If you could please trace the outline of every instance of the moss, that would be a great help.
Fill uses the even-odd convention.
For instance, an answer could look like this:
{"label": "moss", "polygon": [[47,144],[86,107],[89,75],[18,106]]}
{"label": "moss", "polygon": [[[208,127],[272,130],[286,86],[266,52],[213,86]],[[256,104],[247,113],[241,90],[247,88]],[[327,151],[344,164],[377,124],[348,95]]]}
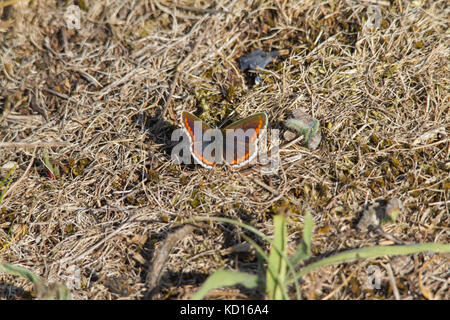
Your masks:
{"label": "moss", "polygon": [[158,172],[152,169],[148,169],[147,174],[148,172],[148,178],[151,183],[155,184],[159,183],[160,179],[159,174]]}

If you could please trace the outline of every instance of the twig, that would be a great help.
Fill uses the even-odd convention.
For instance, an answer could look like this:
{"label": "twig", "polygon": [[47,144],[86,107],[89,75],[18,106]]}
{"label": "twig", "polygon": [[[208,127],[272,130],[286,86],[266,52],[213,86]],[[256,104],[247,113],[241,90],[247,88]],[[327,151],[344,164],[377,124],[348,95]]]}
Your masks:
{"label": "twig", "polygon": [[183,227],[168,235],[163,245],[159,248],[155,254],[153,261],[149,269],[146,282],[148,287],[148,292],[146,296],[147,299],[150,299],[153,291],[157,287],[170,253],[171,251],[178,241],[182,240],[194,230],[194,226],[190,225],[187,225]]}
{"label": "twig", "polygon": [[5,98],[4,107],[2,113],[0,115],[0,123],[7,117],[11,109],[11,100],[9,96],[6,96]]}
{"label": "twig", "polygon": [[28,174],[34,162],[36,152],[36,148],[33,152],[33,154],[28,166],[23,175],[14,183],[8,189],[5,193],[3,197],[3,204],[4,206],[6,202],[5,200],[7,195],[17,186],[23,181]]}
{"label": "twig", "polygon": [[155,131],[158,132],[166,115],[168,110],[169,110],[172,120],[177,121],[177,119],[172,108],[170,108],[172,100],[173,95],[179,79],[181,73],[183,69],[186,64],[192,57],[195,52],[197,52],[199,46],[202,42],[206,34],[210,32],[210,26],[213,20],[209,20],[204,30],[205,30],[200,36],[197,41],[194,47],[191,51],[179,65],[175,69],[175,75],[170,87],[169,95],[165,104],[159,120],[155,126]]}
{"label": "twig", "polygon": [[419,287],[424,297],[429,300],[434,300],[434,298],[430,291],[424,286],[422,279],[422,273],[425,268],[430,265],[431,265],[435,257],[434,255],[429,261],[425,262],[419,271],[419,278],[418,276]]}
{"label": "twig", "polygon": [[392,269],[389,263],[385,266],[385,267],[387,271],[390,283],[393,290],[393,293],[396,300],[400,300],[400,295],[397,287],[396,284]]}
{"label": "twig", "polygon": [[221,13],[226,14],[230,14],[232,13],[227,10],[221,9],[210,9],[198,8],[180,5],[175,4],[175,7],[183,10],[190,11],[198,13],[203,13],[216,14]]}
{"label": "twig", "polygon": [[359,269],[360,268],[355,268],[351,273],[343,282],[343,283],[336,288],[330,293],[325,297],[321,300],[327,300],[331,298],[343,287],[347,285],[350,280]]}
{"label": "twig", "polygon": [[37,102],[36,95],[33,93],[32,92],[30,104],[29,105],[31,109],[35,111],[42,116],[45,120],[47,123],[49,120],[47,114],[45,110],[45,109],[40,107]]}
{"label": "twig", "polygon": [[66,146],[70,144],[66,142],[45,142],[25,143],[5,142],[0,142],[0,149],[3,148],[32,148],[43,147],[62,146]]}
{"label": "twig", "polygon": [[14,4],[20,1],[21,0],[11,0],[7,1],[0,3],[0,8],[6,7]]}
{"label": "twig", "polygon": [[70,97],[66,95],[53,90],[48,88],[43,88],[42,90],[54,95],[58,97],[66,100],[70,100]]}
{"label": "twig", "polygon": [[154,0],[154,2],[157,8],[162,11],[170,15],[172,15],[179,18],[190,20],[197,20],[201,18],[202,17],[196,16],[188,15],[181,13],[177,12],[174,10],[172,11],[168,8],[159,3],[158,1]]}
{"label": "twig", "polygon": [[399,245],[405,245],[409,244],[409,243],[399,239],[392,235],[386,232],[379,226],[373,229],[374,232],[378,234],[378,235],[386,238],[386,239],[390,240]]}
{"label": "twig", "polygon": [[138,214],[139,213],[135,213],[129,217],[124,223],[115,230],[109,234],[107,235],[89,248],[83,252],[74,257],[70,256],[60,259],[60,260],[53,263],[54,264],[58,263],[59,264],[70,264],[75,262],[85,257],[98,248],[110,239],[119,234],[124,228],[129,227],[132,223],[136,222],[136,218]]}

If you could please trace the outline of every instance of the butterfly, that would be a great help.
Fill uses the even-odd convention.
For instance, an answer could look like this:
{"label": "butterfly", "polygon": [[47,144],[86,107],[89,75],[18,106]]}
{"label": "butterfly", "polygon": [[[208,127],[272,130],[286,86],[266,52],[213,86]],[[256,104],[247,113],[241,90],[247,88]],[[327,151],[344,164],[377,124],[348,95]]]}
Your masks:
{"label": "butterfly", "polygon": [[191,113],[183,111],[181,117],[182,126],[189,139],[190,149],[191,154],[196,162],[206,168],[211,169],[221,162],[235,168],[241,167],[249,163],[256,157],[258,149],[258,143],[261,137],[267,128],[268,120],[266,113],[258,113],[233,123],[222,129],[213,129],[207,124]]}

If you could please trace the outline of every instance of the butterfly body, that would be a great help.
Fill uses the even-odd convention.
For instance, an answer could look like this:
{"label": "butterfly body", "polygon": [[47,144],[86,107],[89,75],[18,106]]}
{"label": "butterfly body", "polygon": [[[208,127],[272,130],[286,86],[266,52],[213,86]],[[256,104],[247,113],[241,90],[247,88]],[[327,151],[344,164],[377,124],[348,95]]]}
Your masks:
{"label": "butterfly body", "polygon": [[211,169],[221,162],[236,168],[241,167],[249,163],[256,157],[258,148],[258,142],[264,131],[267,127],[267,115],[264,113],[258,113],[244,119],[235,122],[222,129],[214,129],[194,115],[188,112],[183,112],[181,118],[183,128],[189,139],[191,153],[196,162],[206,168]]}

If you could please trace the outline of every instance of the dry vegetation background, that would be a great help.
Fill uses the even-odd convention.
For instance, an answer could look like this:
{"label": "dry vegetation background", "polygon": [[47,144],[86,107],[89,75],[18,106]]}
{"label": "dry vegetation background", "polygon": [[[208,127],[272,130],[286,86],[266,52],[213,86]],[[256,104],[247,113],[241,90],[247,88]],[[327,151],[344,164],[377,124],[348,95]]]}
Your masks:
{"label": "dry vegetation background", "polygon": [[[6,177],[8,165],[17,163],[12,182],[0,208],[0,260],[28,268],[45,279],[69,285],[74,299],[142,299],[147,292],[146,279],[154,253],[181,220],[196,216],[217,216],[238,219],[272,235],[272,214],[289,208],[289,245],[292,251],[301,238],[303,214],[309,209],[314,218],[313,255],[325,255],[344,249],[379,244],[393,244],[393,237],[404,242],[449,242],[449,25],[448,1],[312,1],[189,0],[171,1],[77,1],[81,11],[80,29],[67,29],[64,14],[71,1],[21,1],[0,10],[0,178]],[[172,130],[180,126],[178,120],[182,110],[192,111],[214,126],[229,118],[236,120],[262,110],[268,114],[270,127],[279,129],[291,110],[301,108],[320,120],[323,140],[315,152],[295,144],[280,150],[281,167],[277,175],[263,175],[258,171],[207,170],[195,165],[174,165],[170,160]],[[449,298],[449,256],[420,254],[410,256],[359,261],[323,268],[304,277],[301,286],[305,299],[394,299],[387,271],[391,267],[401,299]],[[243,241],[241,228],[212,223],[200,227],[177,243],[170,256],[158,287],[153,291],[153,299],[187,299],[214,270],[225,268],[258,273],[258,266],[254,251],[234,252],[232,248]],[[400,198],[405,206],[397,223],[384,227],[389,237],[355,231],[354,220],[363,205],[390,198]],[[263,84],[253,87],[239,67],[238,58],[256,49],[289,49],[289,53],[269,65]],[[30,299],[31,285],[24,280],[0,274],[0,299]],[[235,287],[212,291],[210,299],[234,299],[263,298],[262,293]],[[377,265],[382,272],[381,290],[366,289],[368,265]],[[370,5],[378,3],[383,18],[378,29],[367,24]],[[60,174],[52,178],[43,163],[45,152]]]}

